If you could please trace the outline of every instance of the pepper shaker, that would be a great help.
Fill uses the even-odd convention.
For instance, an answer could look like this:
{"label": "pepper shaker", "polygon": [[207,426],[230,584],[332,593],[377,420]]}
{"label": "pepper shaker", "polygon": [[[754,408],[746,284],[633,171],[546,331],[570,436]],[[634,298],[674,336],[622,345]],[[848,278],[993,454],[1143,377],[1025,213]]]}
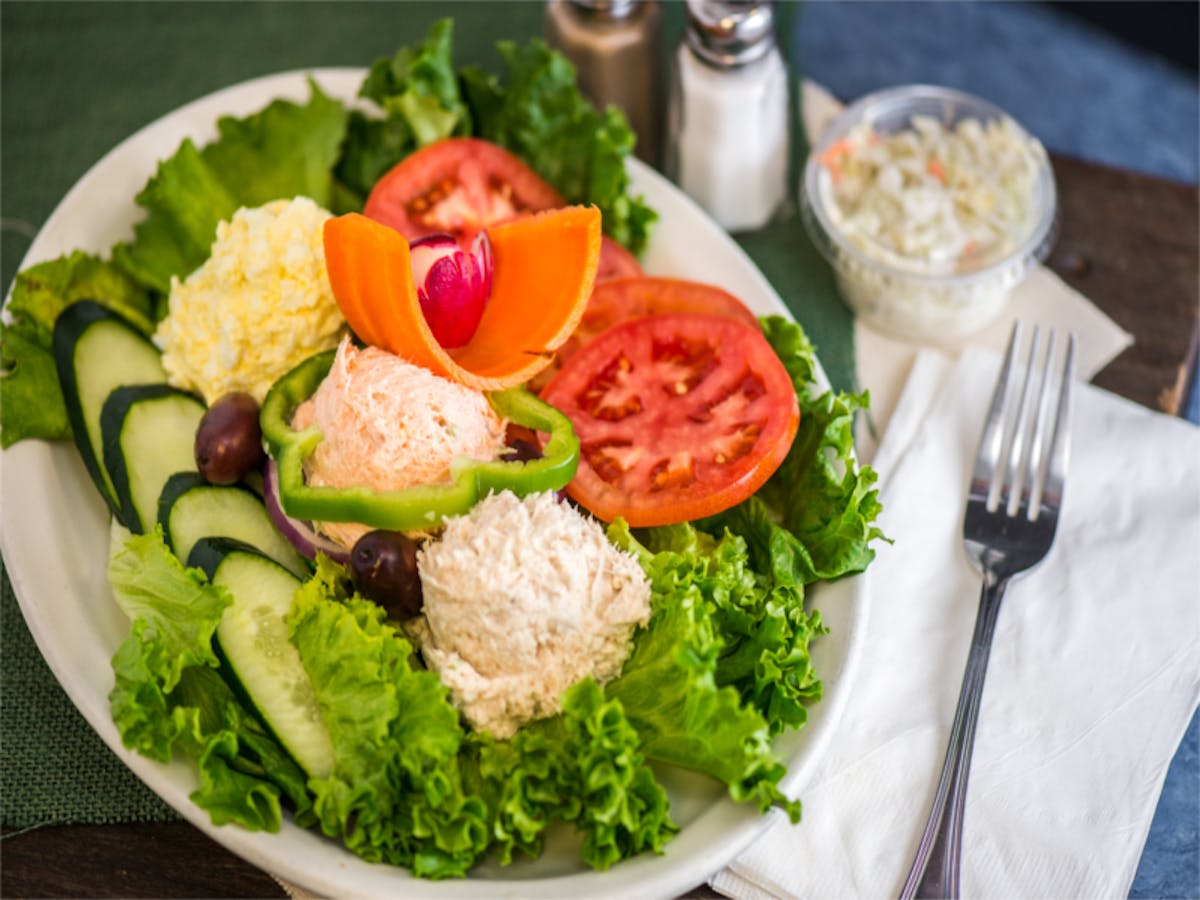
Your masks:
{"label": "pepper shaker", "polygon": [[661,43],[662,23],[661,9],[655,0],[547,0],[545,28],[547,42],[575,64],[582,93],[601,109],[611,104],[623,110],[637,138],[635,154],[650,165],[659,165],[663,122],[663,69]]}
{"label": "pepper shaker", "polygon": [[785,198],[789,147],[788,74],[776,40],[774,4],[760,0],[687,0],[687,28],[674,57],[668,118],[669,127],[668,174],[728,231],[749,230],[765,226]]}

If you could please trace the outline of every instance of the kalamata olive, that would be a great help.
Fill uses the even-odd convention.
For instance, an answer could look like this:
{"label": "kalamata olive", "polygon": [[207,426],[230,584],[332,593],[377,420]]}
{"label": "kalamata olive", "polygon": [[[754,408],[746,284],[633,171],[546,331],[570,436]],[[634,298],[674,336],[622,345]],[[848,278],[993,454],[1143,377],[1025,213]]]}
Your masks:
{"label": "kalamata olive", "polygon": [[523,438],[516,438],[509,441],[508,446],[500,453],[500,458],[505,461],[519,461],[523,462],[543,458],[542,450],[538,444]]}
{"label": "kalamata olive", "polygon": [[349,565],[352,579],[359,593],[383,607],[394,619],[406,619],[418,615],[422,608],[422,591],[417,564],[418,543],[401,532],[376,530],[363,535],[352,548]]}
{"label": "kalamata olive", "polygon": [[260,467],[264,460],[258,403],[250,394],[243,392],[232,392],[216,400],[203,416],[197,429],[194,449],[196,466],[201,475],[211,483],[225,485],[235,483],[248,473]]}

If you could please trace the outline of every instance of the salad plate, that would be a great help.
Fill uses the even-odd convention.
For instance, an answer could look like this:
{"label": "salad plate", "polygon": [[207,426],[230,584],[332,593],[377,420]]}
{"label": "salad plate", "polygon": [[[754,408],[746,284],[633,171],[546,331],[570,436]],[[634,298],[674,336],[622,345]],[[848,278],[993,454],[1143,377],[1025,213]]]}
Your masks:
{"label": "salad plate", "polygon": [[[280,833],[252,833],[235,826],[217,827],[189,799],[197,778],[190,760],[159,764],[124,748],[110,715],[111,658],[130,625],[112,598],[105,576],[109,545],[109,516],[72,443],[28,440],[0,452],[0,548],[24,617],[52,672],[93,729],[129,768],[183,817],[236,854],[288,883],[321,895],[438,897],[669,896],[694,887],[727,863],[780,815],[733,803],[719,783],[681,771],[661,771],[680,832],[661,855],[643,854],[599,873],[583,866],[569,837],[549,841],[539,860],[478,867],[467,879],[437,882],[419,880],[402,868],[365,862],[333,841],[285,821]],[[21,268],[79,249],[105,255],[115,242],[129,239],[142,213],[133,200],[160,160],[172,154],[185,137],[200,143],[216,138],[218,117],[250,115],[277,98],[307,101],[310,77],[328,95],[353,104],[365,69],[318,69],[267,76],[227,88],[182,107],[135,133],[95,164],[64,197],[30,247]],[[744,252],[697,205],[651,168],[630,160],[631,189],[660,214],[642,261],[647,272],[713,283],[737,295],[756,313],[790,315],[780,298]],[[813,644],[813,660],[826,688],[803,730],[780,737],[777,747],[789,770],[781,785],[788,794],[801,797],[846,703],[862,653],[861,638],[868,609],[868,581],[862,575],[812,587],[808,595],[830,630]]]}

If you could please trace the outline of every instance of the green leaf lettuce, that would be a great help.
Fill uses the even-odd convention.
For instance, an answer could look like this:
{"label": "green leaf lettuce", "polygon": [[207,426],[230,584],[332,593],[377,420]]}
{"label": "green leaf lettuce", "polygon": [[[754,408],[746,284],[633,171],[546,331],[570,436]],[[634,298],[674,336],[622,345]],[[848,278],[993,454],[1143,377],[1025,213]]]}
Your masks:
{"label": "green leaf lettuce", "polygon": [[380,58],[372,66],[359,91],[360,95],[377,103],[385,113],[382,118],[354,110],[350,113],[347,136],[335,170],[340,193],[335,212],[360,210],[374,183],[389,169],[412,151],[442,138],[470,133],[470,116],[461,96],[452,58],[453,21],[447,19],[434,24],[424,42],[412,47],[402,47],[391,57]]}
{"label": "green leaf lettuce", "polygon": [[502,145],[520,157],[562,194],[568,203],[592,203],[601,210],[605,233],[638,255],[644,248],[656,214],[638,197],[631,196],[625,164],[636,139],[622,112],[614,106],[600,112],[579,92],[574,66],[563,56],[536,39],[521,45],[506,41],[496,44],[507,67],[506,81],[477,67],[466,67],[462,73],[464,91],[475,121],[475,135]]}
{"label": "green leaf lettuce", "polygon": [[638,556],[652,586],[652,618],[640,634],[620,676],[607,686],[605,695],[618,700],[641,736],[645,757],[707,774],[729,785],[730,795],[739,802],[751,802],[764,810],[778,804],[795,822],[800,816],[800,803],[788,799],[777,786],[786,769],[771,750],[771,728],[759,710],[745,703],[733,685],[719,685],[717,675],[724,642],[717,630],[713,605],[705,594],[711,568],[703,552],[655,552],[637,541],[622,520],[609,527],[609,537],[617,546]]}
{"label": "green leaf lettuce", "polygon": [[484,801],[464,791],[457,756],[465,734],[438,676],[413,666],[411,644],[384,621],[384,611],[376,604],[348,594],[347,586],[335,567],[325,561],[315,577],[299,591],[288,620],[291,638],[309,675],[334,747],[334,765],[328,778],[310,781],[318,824],[328,836],[340,838],[350,850],[367,860],[408,866],[419,876],[437,878],[463,875],[487,847],[489,839]]}
{"label": "green leaf lettuce", "polygon": [[332,170],[345,135],[347,113],[341,103],[328,97],[310,80],[311,99],[304,105],[278,99],[256,114],[240,119],[225,116],[218,121],[219,138],[200,149],[190,139],[183,141],[176,153],[159,163],[157,171],[135,199],[148,213],[135,228],[135,240],[113,248],[113,261],[145,287],[164,294],[169,291],[172,277],[185,277],[208,258],[219,222],[230,219],[239,207],[257,207],[273,200],[307,196],[326,209],[331,205],[333,186]]}
{"label": "green leaf lettuce", "polygon": [[232,600],[224,589],[210,585],[198,569],[186,570],[164,543],[161,528],[116,542],[107,573],[119,606],[132,618],[132,629],[112,659],[115,683],[109,697],[113,718],[124,744],[144,755],[166,762],[178,752],[197,760],[200,786],[191,799],[209,812],[214,824],[236,823],[253,830],[278,830],[282,819],[282,801],[286,801],[302,824],[309,820],[304,774],[255,718],[249,714],[218,672],[219,662],[212,641],[222,613]]}
{"label": "green leaf lettuce", "polygon": [[154,307],[151,295],[118,268],[90,254],[78,251],[30,267],[17,274],[8,305],[9,321],[0,324],[0,408],[0,445],[7,447],[27,437],[54,440],[71,438],[71,430],[64,406],[52,349],[53,324],[62,310],[79,299],[91,299],[113,309],[149,335],[153,329]]}
{"label": "green leaf lettuce", "polygon": [[792,376],[800,405],[800,424],[793,446],[775,474],[756,494],[732,509],[697,524],[704,530],[720,534],[724,529],[746,536],[755,568],[774,571],[777,578],[787,577],[786,569],[801,585],[864,571],[875,555],[869,544],[884,535],[874,523],[881,510],[874,484],[878,477],[870,467],[857,464],[853,449],[854,414],[868,403],[867,396],[815,390],[812,379],[816,367],[813,349],[799,325],[776,315],[761,320],[766,337]]}
{"label": "green leaf lettuce", "polygon": [[[766,722],[771,735],[802,726],[807,721],[807,708],[821,698],[823,686],[813,667],[809,650],[810,641],[824,632],[819,612],[804,610],[804,587],[794,579],[790,565],[754,567],[745,538],[727,531],[718,538],[686,524],[647,529],[640,535],[644,545],[638,551],[654,581],[682,585],[697,592],[707,607],[720,652],[715,659],[713,675],[716,685],[734,687],[744,704],[758,711]],[[623,535],[620,539],[627,545],[632,538]]]}
{"label": "green leaf lettuce", "polygon": [[619,701],[606,699],[601,688],[589,677],[566,691],[561,715],[526,726],[508,742],[496,742],[486,736],[476,736],[478,776],[483,783],[480,789],[493,811],[493,848],[503,864],[510,862],[514,848],[534,858],[541,853],[545,830],[555,822],[570,823],[583,835],[582,858],[590,866],[602,871],[619,861],[645,851],[660,853],[678,829],[670,819],[667,796],[643,757],[639,734],[627,717]]}

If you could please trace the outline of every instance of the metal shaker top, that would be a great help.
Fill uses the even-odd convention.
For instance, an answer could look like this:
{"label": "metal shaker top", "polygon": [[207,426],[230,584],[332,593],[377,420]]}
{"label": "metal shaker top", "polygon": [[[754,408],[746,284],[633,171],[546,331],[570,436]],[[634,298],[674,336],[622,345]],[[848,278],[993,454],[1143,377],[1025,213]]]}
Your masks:
{"label": "metal shaker top", "polygon": [[584,15],[602,20],[619,20],[625,18],[634,12],[640,0],[571,0],[571,4]]}
{"label": "metal shaker top", "polygon": [[686,38],[688,46],[702,61],[719,68],[735,68],[755,61],[766,55],[774,45],[775,21],[773,4],[764,0],[687,0],[688,19]]}

